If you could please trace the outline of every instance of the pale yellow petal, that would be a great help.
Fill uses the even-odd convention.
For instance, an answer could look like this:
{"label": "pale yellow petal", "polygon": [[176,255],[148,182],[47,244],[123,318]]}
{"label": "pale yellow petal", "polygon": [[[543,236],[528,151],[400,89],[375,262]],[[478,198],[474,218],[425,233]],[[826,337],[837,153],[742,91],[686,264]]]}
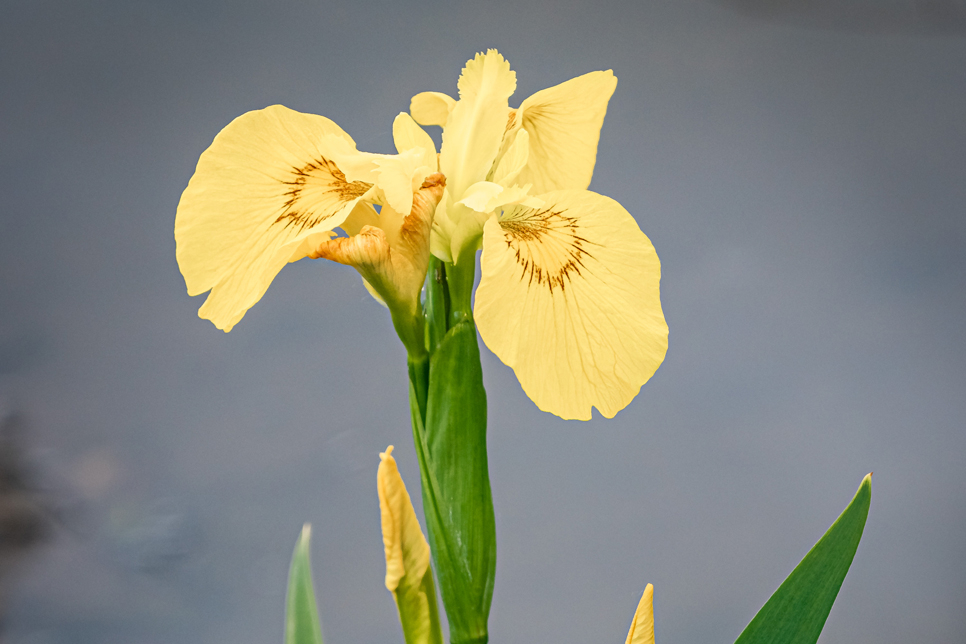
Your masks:
{"label": "pale yellow petal", "polygon": [[446,177],[449,189],[458,200],[468,186],[479,181],[485,180],[500,148],[509,113],[508,98],[516,88],[516,76],[505,59],[496,50],[490,50],[485,54],[479,54],[467,63],[458,82],[460,99],[450,114],[443,132],[439,164],[440,169]]}
{"label": "pale yellow petal", "polygon": [[479,248],[485,222],[490,218],[491,214],[474,210],[462,204],[458,203],[449,207],[449,214],[455,214],[457,222],[452,231],[450,241],[450,253],[454,262],[458,262],[460,256],[465,255],[464,250],[471,248],[474,252],[470,257],[475,262],[475,251]]}
{"label": "pale yellow petal", "polygon": [[653,602],[653,588],[652,584],[647,584],[634,616],[625,644],[655,644],[654,631]]}
{"label": "pale yellow petal", "polygon": [[488,204],[499,196],[504,190],[503,186],[497,183],[486,181],[482,181],[469,186],[458,203],[466,206],[478,212],[489,212],[493,208],[487,208]]}
{"label": "pale yellow petal", "polygon": [[520,128],[512,138],[512,142],[506,151],[501,157],[492,175],[492,181],[505,186],[513,185],[526,165],[529,154],[529,135],[525,129]]}
{"label": "pale yellow petal", "polygon": [[329,137],[323,144],[330,156],[349,181],[359,181],[374,184],[377,191],[379,200],[389,204],[399,212],[409,212],[412,205],[413,193],[427,176],[434,171],[428,166],[436,162],[434,154],[429,156],[423,148],[412,148],[396,155],[389,155],[361,152],[349,146],[346,142]]}
{"label": "pale yellow petal", "polygon": [[359,233],[362,228],[367,225],[379,226],[379,214],[370,203],[360,202],[354,208],[344,222],[339,226],[347,235],[351,236]]}
{"label": "pale yellow petal", "polygon": [[456,100],[445,94],[437,92],[422,92],[411,99],[410,112],[417,123],[426,126],[432,125],[445,126],[450,113],[456,104]]}
{"label": "pale yellow petal", "polygon": [[609,100],[616,87],[617,78],[609,70],[589,73],[536,93],[525,100],[517,110],[511,130],[522,126],[529,134],[529,157],[526,166],[517,178],[518,183],[531,183],[535,193],[564,189],[584,189],[589,186],[595,165],[599,135]]}
{"label": "pale yellow petal", "polygon": [[423,151],[424,163],[430,166],[434,173],[437,169],[437,151],[431,137],[415,122],[409,114],[402,112],[393,121],[393,136],[396,149],[401,154],[411,149],[419,149]]}
{"label": "pale yellow petal", "polygon": [[420,527],[408,493],[400,475],[395,461],[392,455],[393,446],[389,446],[385,452],[380,454],[381,461],[377,473],[377,482],[386,564],[386,572],[385,583],[388,590],[395,592],[402,582],[412,586],[419,585],[430,563],[430,549]]}
{"label": "pale yellow petal", "polygon": [[212,291],[199,313],[227,332],[264,293],[273,279],[307,238],[340,226],[359,200],[373,188],[369,183],[350,181],[331,158],[328,149],[335,140],[354,150],[352,139],[333,122],[321,116],[298,113],[279,105],[243,114],[222,130],[203,154],[179,204],[175,225],[178,261],[190,295]]}
{"label": "pale yellow petal", "polygon": [[504,363],[513,368],[523,388],[540,409],[568,419],[590,419],[592,406],[609,419],[629,403],[662,362],[667,348],[667,329],[659,298],[660,262],[653,247],[633,218],[618,202],[593,192],[568,190],[536,195],[546,203],[541,209],[514,206],[486,222],[483,235],[480,284],[476,294],[474,316],[483,341]]}
{"label": "pale yellow petal", "polygon": [[472,185],[466,191],[463,198],[458,203],[466,206],[480,213],[490,213],[500,207],[525,201],[530,205],[538,206],[543,204],[538,199],[529,197],[530,186],[513,185],[508,187],[494,182],[484,181]]}
{"label": "pale yellow petal", "polygon": [[[390,205],[395,211],[402,213],[409,213],[412,207],[414,194],[426,177],[435,172],[430,167],[429,160],[424,158],[424,151],[419,148],[414,148],[398,155],[380,155],[374,162],[377,168],[375,182],[384,197],[384,201]],[[431,160],[435,163],[435,157]]]}
{"label": "pale yellow petal", "polygon": [[445,262],[453,263],[453,258],[450,248],[450,242],[456,227],[455,223],[449,215],[449,211],[452,205],[452,199],[449,190],[444,190],[443,196],[436,209],[432,227],[430,242],[430,248],[432,255]]}

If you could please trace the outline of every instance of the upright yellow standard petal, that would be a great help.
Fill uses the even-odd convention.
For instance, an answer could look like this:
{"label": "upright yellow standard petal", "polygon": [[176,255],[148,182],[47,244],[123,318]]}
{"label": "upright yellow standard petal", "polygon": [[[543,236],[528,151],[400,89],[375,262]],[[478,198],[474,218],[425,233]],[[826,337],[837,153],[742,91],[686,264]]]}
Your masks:
{"label": "upright yellow standard petal", "polygon": [[609,100],[616,87],[617,79],[610,70],[589,73],[536,93],[525,100],[515,113],[504,144],[508,145],[514,140],[510,135],[521,127],[529,133],[529,159],[517,179],[518,184],[531,183],[535,194],[562,189],[586,189],[590,184],[595,164],[599,135]]}
{"label": "upright yellow standard petal", "polygon": [[436,149],[431,137],[416,123],[410,115],[402,112],[394,120],[392,129],[394,142],[397,152],[401,154],[412,149],[418,149],[423,151],[423,161],[434,173],[438,166]]}
{"label": "upright yellow standard petal", "polygon": [[668,331],[659,298],[660,262],[654,249],[631,215],[616,201],[593,192],[567,190],[537,195],[545,204],[540,208],[516,205],[486,222],[483,235],[480,284],[476,294],[474,316],[483,341],[504,363],[513,368],[523,388],[539,408],[567,419],[590,420],[592,406],[609,419],[628,404],[665,358]]}
{"label": "upright yellow standard petal", "polygon": [[393,446],[389,446],[385,452],[380,454],[381,461],[377,473],[377,485],[381,515],[386,564],[385,585],[394,597],[407,644],[441,644],[441,639],[435,593],[430,566],[430,551],[429,546],[421,530],[409,496],[392,455]]}
{"label": "upright yellow standard petal", "polygon": [[652,584],[647,584],[638,606],[627,636],[626,644],[655,644],[654,631],[653,604],[653,588]]}
{"label": "upright yellow standard petal", "polygon": [[449,115],[456,104],[456,100],[445,94],[437,92],[423,92],[411,98],[410,112],[414,120],[421,125],[429,125],[446,126]]}
{"label": "upright yellow standard petal", "polygon": [[495,50],[490,50],[485,54],[478,54],[474,59],[467,62],[458,83],[460,99],[450,113],[443,133],[439,164],[440,169],[446,177],[449,190],[457,201],[469,185],[485,180],[499,151],[509,112],[508,99],[516,88],[516,74],[510,70],[509,63]]}
{"label": "upright yellow standard petal", "polygon": [[228,332],[263,295],[274,278],[287,262],[300,258],[313,244],[302,243],[311,237],[325,239],[324,233],[338,227],[372,186],[364,181],[350,181],[331,158],[333,142],[354,150],[352,139],[337,125],[325,117],[300,113],[278,105],[241,115],[220,132],[200,158],[196,170],[179,202],[175,225],[178,262],[191,296],[212,290],[198,315],[211,320],[216,326]]}

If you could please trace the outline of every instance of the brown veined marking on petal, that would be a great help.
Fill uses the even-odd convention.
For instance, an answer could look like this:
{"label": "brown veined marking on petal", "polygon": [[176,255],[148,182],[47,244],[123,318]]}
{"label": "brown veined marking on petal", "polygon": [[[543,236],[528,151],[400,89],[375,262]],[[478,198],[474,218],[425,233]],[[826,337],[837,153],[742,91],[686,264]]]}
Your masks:
{"label": "brown veined marking on petal", "polygon": [[[515,213],[510,217],[499,222],[503,230],[508,248],[514,251],[515,260],[521,268],[521,281],[528,277],[528,288],[536,284],[546,286],[553,295],[555,287],[566,293],[566,284],[587,269],[585,259],[595,259],[587,247],[599,245],[580,235],[577,219],[565,215],[566,209],[556,210],[548,208],[543,210],[531,209]],[[550,256],[553,251],[562,252],[564,256]]]}
{"label": "brown veined marking on petal", "polygon": [[287,199],[282,208],[282,212],[273,224],[283,223],[283,227],[298,226],[300,231],[317,225],[335,214],[340,208],[333,209],[328,212],[314,213],[307,209],[296,208],[307,188],[317,189],[324,193],[336,193],[338,200],[342,203],[346,203],[366,193],[373,184],[359,181],[348,182],[344,174],[333,161],[321,156],[316,160],[312,161],[300,168],[292,166],[292,179],[280,182],[290,188],[283,194]]}

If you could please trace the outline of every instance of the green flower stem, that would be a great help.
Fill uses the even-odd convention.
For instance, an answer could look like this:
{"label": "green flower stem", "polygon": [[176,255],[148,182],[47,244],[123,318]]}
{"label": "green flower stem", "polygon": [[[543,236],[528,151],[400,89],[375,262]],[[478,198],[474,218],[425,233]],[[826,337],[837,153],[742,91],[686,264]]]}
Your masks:
{"label": "green flower stem", "polygon": [[424,422],[426,415],[426,407],[428,395],[429,377],[429,357],[426,353],[421,356],[414,358],[411,354],[408,358],[408,367],[410,383],[412,391],[413,401],[416,405],[412,412],[418,414],[421,422]]}
{"label": "green flower stem", "polygon": [[425,345],[429,353],[433,353],[439,345],[448,329],[447,323],[450,309],[450,299],[447,280],[446,264],[434,256],[430,260],[427,280],[424,310],[426,319],[425,330]]}
{"label": "green flower stem", "polygon": [[429,540],[440,591],[449,621],[451,644],[483,644],[488,641],[487,623],[495,578],[496,544],[495,523],[488,471],[486,444],[486,395],[483,385],[478,342],[470,308],[476,256],[469,254],[455,266],[433,259],[430,266],[425,302],[427,359],[411,354],[409,360],[411,410],[414,440],[419,461],[424,509]]}
{"label": "green flower stem", "polygon": [[463,321],[472,321],[472,295],[475,276],[476,250],[472,247],[463,251],[456,259],[456,264],[445,264],[448,293],[450,302],[449,323],[450,328]]}
{"label": "green flower stem", "polygon": [[398,336],[403,343],[410,358],[418,360],[427,357],[425,342],[425,329],[424,312],[418,304],[414,310],[407,310],[408,307],[394,305],[394,302],[388,302],[389,306],[392,322]]}

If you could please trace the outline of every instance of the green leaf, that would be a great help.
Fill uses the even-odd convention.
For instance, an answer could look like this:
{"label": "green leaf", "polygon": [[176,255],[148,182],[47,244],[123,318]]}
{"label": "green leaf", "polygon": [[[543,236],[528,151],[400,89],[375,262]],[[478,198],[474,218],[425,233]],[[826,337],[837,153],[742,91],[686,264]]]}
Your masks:
{"label": "green leaf", "polygon": [[414,437],[419,458],[424,505],[429,539],[440,591],[450,624],[450,641],[454,644],[487,642],[487,621],[492,597],[496,557],[496,533],[486,451],[486,399],[475,327],[470,321],[464,320],[455,324],[444,336],[430,359],[428,393],[424,423],[418,408],[416,383],[412,383],[411,396]]}
{"label": "green leaf", "polygon": [[311,530],[310,525],[306,522],[296,543],[290,568],[286,604],[285,644],[322,644],[321,629],[312,581],[309,548]]}
{"label": "green leaf", "polygon": [[871,474],[865,477],[852,501],[830,528],[786,579],[736,640],[736,644],[813,644],[817,641],[853,559],[864,529],[871,501]]}

